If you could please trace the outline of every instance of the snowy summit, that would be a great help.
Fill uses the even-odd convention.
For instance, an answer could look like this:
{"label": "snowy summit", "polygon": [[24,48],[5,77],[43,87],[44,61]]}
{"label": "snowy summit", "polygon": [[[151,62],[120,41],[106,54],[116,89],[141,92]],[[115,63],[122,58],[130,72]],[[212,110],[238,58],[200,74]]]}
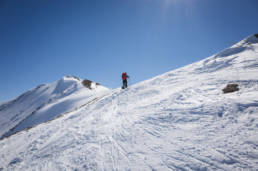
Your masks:
{"label": "snowy summit", "polygon": [[96,94],[100,93],[108,89],[100,85],[98,86],[96,85],[97,83],[87,80],[89,83],[86,88],[83,84],[86,80],[81,80],[78,78],[71,76],[64,76],[63,78],[53,83],[48,84],[39,86],[23,94],[14,100],[11,101],[0,106],[0,118],[1,116],[0,124],[1,122],[0,136],[4,137],[9,136],[15,133],[28,128],[32,127],[36,125],[53,119],[64,113],[75,110],[79,107],[95,98],[96,98]]}
{"label": "snowy summit", "polygon": [[[233,46],[206,59],[128,87],[124,90],[118,89],[110,90],[96,83],[90,89],[82,85],[82,80],[71,77],[65,77],[54,83],[43,85],[29,91],[12,101],[0,105],[1,138],[0,145],[0,170],[163,170],[258,170],[258,164],[258,35],[254,35],[243,40]],[[238,91],[224,94],[222,90],[229,84],[234,84],[238,86]]]}

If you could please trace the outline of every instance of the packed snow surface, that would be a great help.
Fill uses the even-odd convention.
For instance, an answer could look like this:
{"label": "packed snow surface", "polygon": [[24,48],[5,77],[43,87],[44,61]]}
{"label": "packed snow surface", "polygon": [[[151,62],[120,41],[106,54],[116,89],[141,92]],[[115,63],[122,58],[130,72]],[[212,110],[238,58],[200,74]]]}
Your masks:
{"label": "packed snow surface", "polygon": [[[221,52],[201,61],[131,86],[124,90],[118,89],[108,90],[103,87],[100,91],[96,91],[89,95],[89,90],[74,88],[70,82],[57,82],[55,87],[56,91],[44,90],[52,93],[42,93],[45,86],[38,88],[32,98],[29,96],[19,102],[19,97],[17,104],[11,108],[8,108],[9,103],[5,104],[0,107],[7,111],[6,115],[1,114],[1,134],[19,123],[21,127],[28,124],[9,119],[21,111],[28,110],[27,114],[33,112],[29,107],[23,108],[26,104],[40,105],[51,99],[53,94],[57,94],[55,103],[39,109],[28,122],[36,123],[39,119],[40,124],[31,129],[17,133],[0,141],[0,170],[146,170],[258,170],[258,39],[252,36]],[[223,95],[222,89],[229,83],[235,83],[239,85],[239,91]],[[49,121],[57,112],[66,113],[53,120]],[[44,116],[48,122],[42,124]],[[18,115],[22,118],[27,117]]]}

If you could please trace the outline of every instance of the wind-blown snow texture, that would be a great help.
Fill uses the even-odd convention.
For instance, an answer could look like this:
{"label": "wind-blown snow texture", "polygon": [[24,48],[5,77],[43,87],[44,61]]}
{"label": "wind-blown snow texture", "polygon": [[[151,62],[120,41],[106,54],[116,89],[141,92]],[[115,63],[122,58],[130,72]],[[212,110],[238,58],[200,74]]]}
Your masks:
{"label": "wind-blown snow texture", "polygon": [[[61,106],[54,109],[50,106],[39,109],[31,122],[39,120],[42,122],[41,118],[56,115],[56,111],[61,113],[71,111],[56,119],[39,125],[27,131],[23,131],[4,139],[0,141],[0,170],[258,170],[258,44],[258,39],[252,36],[225,50],[204,60],[164,74],[143,82],[134,85],[125,90],[116,89],[112,90],[102,90],[87,98],[89,95],[83,95],[83,90],[78,93],[71,91],[65,85],[61,92],[66,92],[71,95],[60,98],[64,103],[59,102]],[[40,106],[50,99],[53,93],[42,93],[45,87],[41,87],[31,92],[35,92],[33,99],[26,95],[20,97],[14,102],[10,102],[1,106],[1,112],[8,111],[10,112],[0,114],[2,134],[19,122],[12,119],[20,110],[24,111],[23,106],[32,103]],[[229,83],[239,83],[240,91],[224,95],[221,90]],[[8,108],[9,103],[17,103],[16,107]],[[30,108],[26,108],[27,114],[31,112]],[[19,116],[19,121],[26,116]],[[66,106],[74,103],[73,107]],[[5,118],[4,123],[1,118]],[[61,87],[65,84],[61,83]]]}

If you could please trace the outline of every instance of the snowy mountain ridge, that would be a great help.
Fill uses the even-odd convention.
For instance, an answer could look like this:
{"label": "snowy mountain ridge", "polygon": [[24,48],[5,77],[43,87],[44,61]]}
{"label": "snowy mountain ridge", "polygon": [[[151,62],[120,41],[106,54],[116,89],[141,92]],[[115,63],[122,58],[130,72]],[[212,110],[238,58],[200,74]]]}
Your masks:
{"label": "snowy mountain ridge", "polygon": [[82,105],[87,102],[95,98],[97,94],[109,89],[102,86],[96,86],[96,83],[92,82],[92,88],[94,89],[90,90],[82,85],[83,80],[72,76],[65,76],[57,81],[53,83],[43,84],[33,89],[28,91],[15,99],[0,106],[1,127],[0,132],[0,136],[4,137],[9,136],[24,129],[29,128],[57,117],[63,113],[71,111]]}
{"label": "snowy mountain ridge", "polygon": [[[258,71],[258,36],[251,36],[231,47],[208,58],[176,70],[171,71],[131,86],[125,90],[118,89],[110,90],[103,88],[89,98],[85,98],[87,89],[83,88],[78,92],[68,86],[57,97],[62,97],[57,104],[61,104],[62,111],[69,103],[74,103],[74,107],[82,106],[50,122],[41,124],[27,131],[23,131],[0,141],[0,170],[183,170],[258,170],[258,81],[257,77]],[[229,83],[235,83],[239,85],[240,91],[223,95],[222,89]],[[30,122],[36,120],[42,116],[50,116],[52,107],[48,107],[40,110]]]}

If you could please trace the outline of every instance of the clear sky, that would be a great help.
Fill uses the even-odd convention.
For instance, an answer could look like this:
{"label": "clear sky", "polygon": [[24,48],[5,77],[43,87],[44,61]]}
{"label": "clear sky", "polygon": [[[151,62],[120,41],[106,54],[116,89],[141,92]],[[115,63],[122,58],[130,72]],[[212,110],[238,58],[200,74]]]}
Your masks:
{"label": "clear sky", "polygon": [[98,82],[109,88],[116,88],[121,86],[120,74],[125,70],[131,77],[130,85],[145,80],[166,72],[203,59],[228,47],[248,36],[258,32],[258,0],[0,0],[0,71],[1,75],[0,90],[0,102],[9,100],[40,84],[52,82],[66,75],[72,75]]}

